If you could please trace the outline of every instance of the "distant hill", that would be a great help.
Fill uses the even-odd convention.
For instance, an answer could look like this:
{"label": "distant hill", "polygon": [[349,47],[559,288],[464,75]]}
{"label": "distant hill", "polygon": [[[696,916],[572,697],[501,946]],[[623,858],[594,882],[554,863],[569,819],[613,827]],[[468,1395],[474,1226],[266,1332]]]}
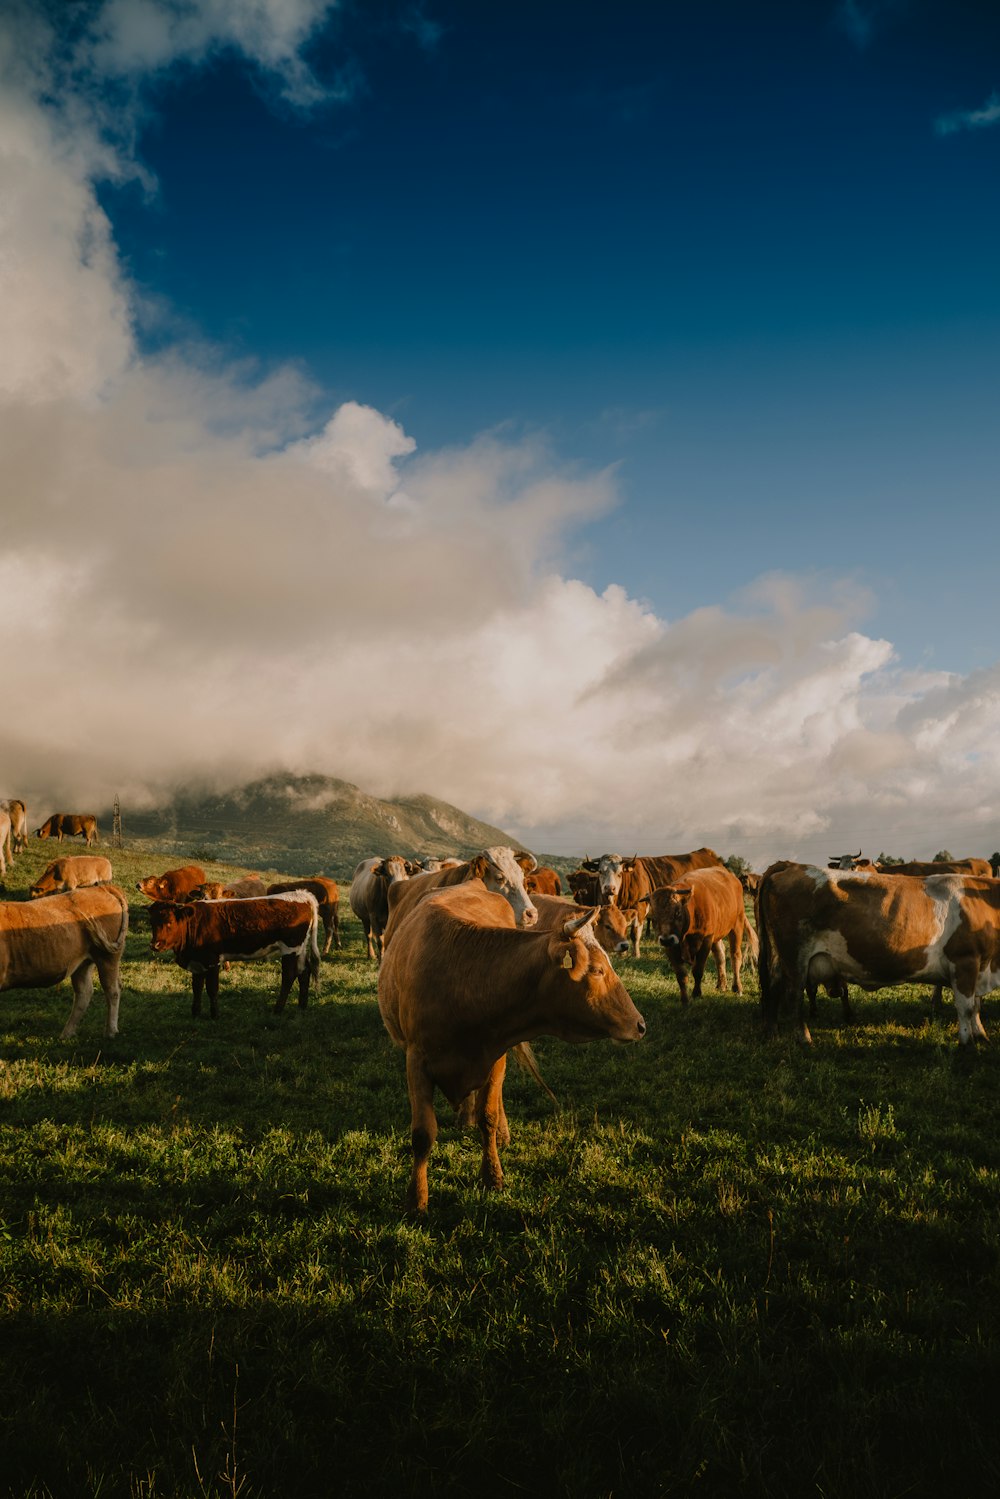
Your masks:
{"label": "distant hill", "polygon": [[[139,812],[122,805],[123,843],[130,848],[147,847],[188,859],[198,857],[297,875],[321,872],[344,881],[361,858],[392,853],[467,856],[483,848],[500,844],[523,846],[506,833],[428,795],[416,795],[389,801],[367,794],[349,782],[321,775],[273,774],[223,794],[180,793],[160,809]],[[102,843],[110,840],[113,815],[107,810],[99,818]]]}

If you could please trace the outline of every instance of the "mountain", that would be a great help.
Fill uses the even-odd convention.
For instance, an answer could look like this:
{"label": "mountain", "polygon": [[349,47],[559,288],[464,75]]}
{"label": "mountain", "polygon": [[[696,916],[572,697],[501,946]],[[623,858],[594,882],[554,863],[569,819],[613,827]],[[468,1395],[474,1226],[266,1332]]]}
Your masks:
{"label": "mountain", "polygon": [[[485,847],[503,844],[522,847],[506,833],[428,795],[418,795],[383,801],[348,782],[321,775],[272,774],[225,793],[181,792],[160,808],[140,812],[121,807],[123,842],[126,847],[155,849],[185,859],[200,858],[297,875],[323,873],[341,880],[349,879],[358,860],[371,855],[470,855]],[[111,838],[112,814],[106,810],[99,818],[102,841]]]}

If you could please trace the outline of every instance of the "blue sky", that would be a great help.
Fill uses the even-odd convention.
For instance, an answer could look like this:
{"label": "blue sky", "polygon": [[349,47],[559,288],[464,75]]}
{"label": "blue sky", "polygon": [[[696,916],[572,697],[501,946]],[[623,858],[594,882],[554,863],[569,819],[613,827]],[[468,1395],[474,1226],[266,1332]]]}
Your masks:
{"label": "blue sky", "polygon": [[[0,17],[0,188],[12,209],[0,226],[0,438],[12,497],[0,592],[13,631],[34,619],[17,662],[33,712],[2,732],[2,761],[31,795],[152,798],[191,779],[232,780],[278,766],[340,774],[378,792],[429,790],[550,849],[714,844],[762,859],[872,843],[914,856],[1000,845],[1000,641],[991,622],[1000,446],[1000,7],[960,0],[819,0],[806,4],[461,4],[454,0],[76,0],[13,0]],[[83,680],[96,657],[113,696],[133,705],[124,737],[111,746]],[[68,720],[82,749],[68,759],[59,742]]]}
{"label": "blue sky", "polygon": [[356,5],[334,13],[306,51],[318,80],[347,94],[305,112],[276,101],[277,87],[231,52],[198,69],[169,70],[156,85],[137,153],[158,183],[152,199],[135,185],[101,192],[129,269],[169,318],[145,337],[174,336],[176,318],[239,356],[302,363],[331,398],[360,400],[396,417],[427,446],[457,443],[499,423],[544,433],[567,461],[620,465],[621,508],[577,542],[577,570],[596,586],[620,581],[669,619],[736,590],[767,568],[853,576],[874,595],[865,627],[889,638],[908,661],[964,671],[993,661],[990,633],[970,629],[953,596],[990,598],[993,561],[989,545],[970,547],[970,523],[991,527],[998,475],[1000,128],[940,129],[940,121],[982,107],[1000,85],[1000,10],[981,4],[744,4],[590,5]]}

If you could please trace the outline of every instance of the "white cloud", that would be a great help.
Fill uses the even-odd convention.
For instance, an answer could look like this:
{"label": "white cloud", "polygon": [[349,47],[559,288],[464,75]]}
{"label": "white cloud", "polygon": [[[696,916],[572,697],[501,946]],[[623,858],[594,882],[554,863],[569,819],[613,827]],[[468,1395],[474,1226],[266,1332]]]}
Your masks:
{"label": "white cloud", "polygon": [[[497,430],[450,449],[423,453],[397,420],[352,401],[315,423],[316,393],[297,372],[227,368],[212,351],[175,347],[166,357],[143,358],[133,338],[130,288],[93,190],[95,173],[114,169],[95,120],[38,103],[44,50],[4,51],[7,88],[2,92],[0,258],[0,451],[4,452],[5,550],[0,569],[0,626],[8,643],[0,750],[5,794],[106,806],[116,790],[128,805],[200,776],[232,783],[278,765],[345,776],[376,792],[426,790],[521,832],[539,848],[677,848],[707,841],[761,863],[776,853],[823,855],[825,842],[919,854],[946,844],[964,852],[996,846],[1000,765],[1000,668],[965,679],[902,674],[888,645],[861,632],[865,600],[844,589],[822,599],[810,579],[762,578],[739,599],[664,621],[615,585],[598,594],[559,566],[568,537],[618,502],[614,472],[585,473],[558,462],[542,438]],[[93,11],[105,24],[86,32],[103,66],[153,67],[234,36],[258,58],[290,56],[322,6],[168,6],[166,36],[147,6],[119,4]],[[239,30],[252,12],[273,39]]]}
{"label": "white cloud", "polygon": [[975,130],[988,128],[1000,123],[1000,93],[993,92],[983,106],[973,109],[955,111],[938,117],[935,123],[935,130],[938,135],[944,136],[967,130]]}

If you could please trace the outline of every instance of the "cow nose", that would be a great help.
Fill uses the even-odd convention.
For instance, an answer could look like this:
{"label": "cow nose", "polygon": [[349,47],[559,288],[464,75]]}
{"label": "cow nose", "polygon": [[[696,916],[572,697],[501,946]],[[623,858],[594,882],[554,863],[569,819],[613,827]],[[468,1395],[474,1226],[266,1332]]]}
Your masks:
{"label": "cow nose", "polygon": [[646,1031],[646,1025],[643,1019],[640,1017],[637,1022],[636,1028],[639,1036],[643,1036]]}
{"label": "cow nose", "polygon": [[538,911],[533,907],[529,907],[524,911],[522,921],[525,928],[536,926],[538,919]]}

